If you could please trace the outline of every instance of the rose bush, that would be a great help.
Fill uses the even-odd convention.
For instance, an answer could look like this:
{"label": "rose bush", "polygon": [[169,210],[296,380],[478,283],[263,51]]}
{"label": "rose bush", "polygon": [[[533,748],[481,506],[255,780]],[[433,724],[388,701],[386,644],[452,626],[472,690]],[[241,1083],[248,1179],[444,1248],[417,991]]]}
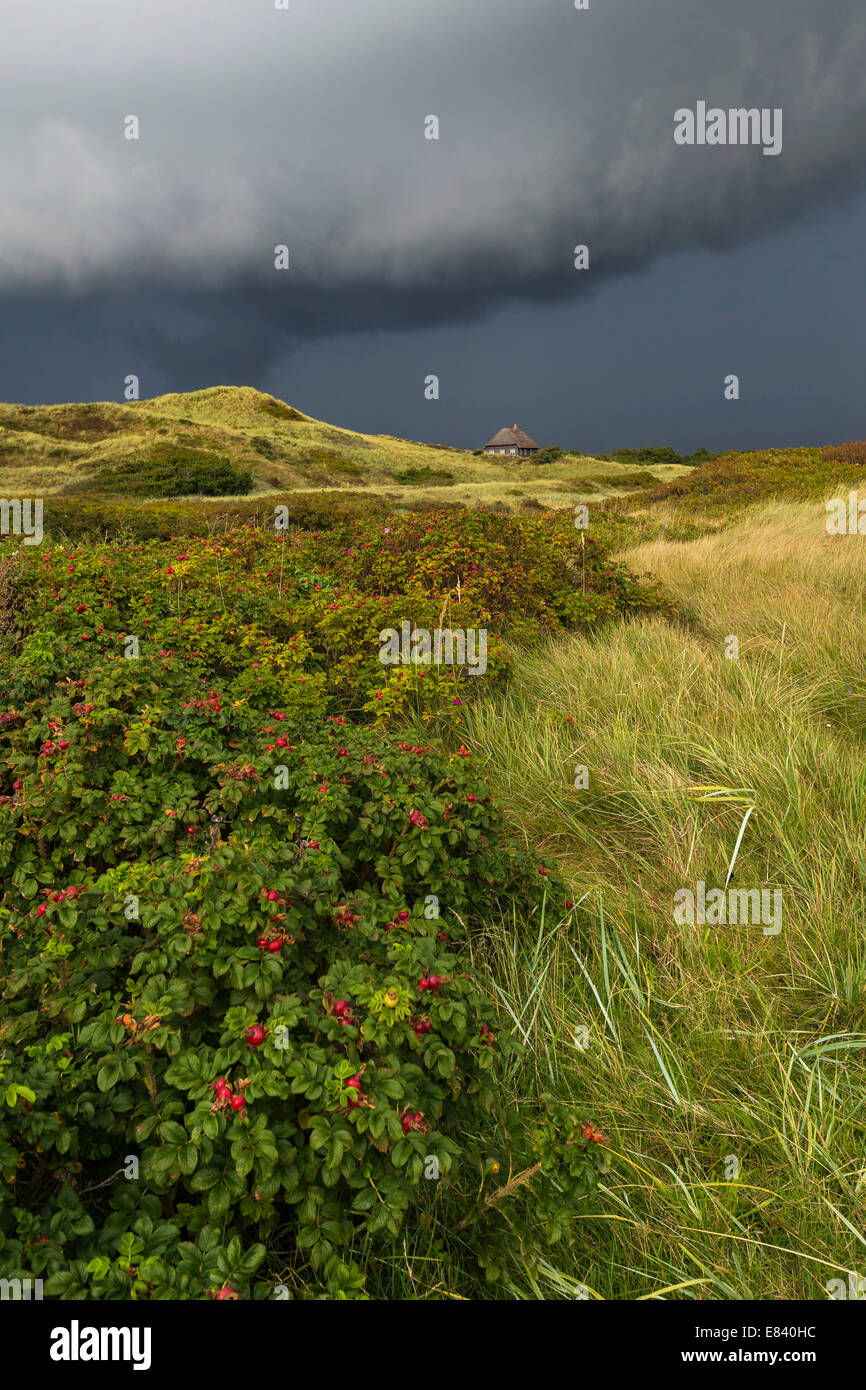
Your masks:
{"label": "rose bush", "polygon": [[[412,572],[380,557],[340,578],[342,551],[245,534],[215,544],[52,550],[16,561],[15,621],[0,656],[4,708],[0,715],[0,1278],[44,1278],[47,1297],[174,1298],[272,1297],[275,1277],[267,1251],[284,1250],[300,1296],[366,1297],[371,1253],[425,1220],[475,1229],[474,1255],[492,1279],[514,1248],[531,1259],[531,1231],[562,1235],[562,1201],[589,1192],[607,1157],[580,1114],[548,1097],[512,1116],[503,1098],[514,1048],[509,1024],[470,965],[469,943],[492,909],[528,922],[561,909],[564,890],[553,868],[511,843],[465,748],[447,755],[351,721],[327,644],[311,620],[325,605],[360,640],[345,616],[349,578],[361,613],[365,585],[399,601],[399,584],[435,605],[467,562],[451,550],[433,575],[422,547]],[[491,559],[484,560],[458,601],[508,615]],[[531,1187],[497,1180],[491,1150],[532,1172]],[[351,672],[347,682],[354,702],[364,693],[365,671]],[[139,655],[129,653],[129,633],[139,633]]]}
{"label": "rose bush", "polygon": [[[514,643],[526,643],[567,628],[592,625],[645,610],[668,611],[672,606],[656,588],[641,584],[560,513],[537,520],[477,513],[441,513],[339,524],[326,533],[277,533],[241,528],[220,538],[29,551],[16,558],[21,589],[27,592],[29,641],[23,660],[67,674],[85,669],[94,654],[123,653],[125,640],[132,634],[143,653],[182,663],[208,682],[217,678],[227,696],[312,710],[328,702],[332,713],[367,715],[384,724],[411,710],[426,716],[448,714],[508,677]],[[382,666],[380,632],[399,628],[403,620],[431,632],[439,628],[487,630],[487,673],[482,679],[450,666]]]}

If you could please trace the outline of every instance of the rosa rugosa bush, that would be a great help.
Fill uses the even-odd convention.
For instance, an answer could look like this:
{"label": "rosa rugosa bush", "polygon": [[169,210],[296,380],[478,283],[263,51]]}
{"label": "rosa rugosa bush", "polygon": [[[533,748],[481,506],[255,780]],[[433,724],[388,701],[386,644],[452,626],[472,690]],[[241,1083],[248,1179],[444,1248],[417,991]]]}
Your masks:
{"label": "rosa rugosa bush", "polygon": [[[0,574],[14,565],[27,642],[22,653],[24,665],[80,677],[96,655],[124,656],[133,636],[142,655],[188,667],[190,674],[220,688],[226,698],[311,713],[319,709],[396,725],[403,714],[438,715],[459,726],[461,705],[507,679],[512,660],[511,642],[531,642],[562,630],[590,626],[643,611],[670,611],[672,603],[610,559],[596,539],[574,528],[570,514],[554,513],[535,519],[492,514],[441,512],[346,522],[320,534],[239,528],[217,537],[19,552],[14,561],[0,558]],[[486,672],[475,676],[466,666],[381,664],[382,633],[405,622],[419,630],[486,631]]]}
{"label": "rosa rugosa bush", "polygon": [[[564,1200],[587,1194],[606,1157],[552,1101],[503,1112],[510,1077],[511,1031],[470,966],[469,940],[493,910],[527,923],[562,900],[556,873],[506,841],[499,816],[463,749],[449,757],[380,731],[409,710],[458,718],[463,699],[507,675],[511,655],[496,631],[523,639],[663,602],[559,519],[475,518],[468,514],[336,526],[325,536],[240,530],[215,538],[20,551],[0,558],[0,1163],[0,1278],[44,1278],[47,1296],[114,1298],[270,1297],[275,1282],[267,1251],[285,1251],[296,1290],[364,1297],[371,1254],[403,1239],[407,1226],[474,1227],[473,1257],[495,1279],[514,1249],[525,1262],[535,1235],[557,1239]],[[424,628],[490,626],[486,682],[447,668],[380,665],[380,631],[406,620]],[[532,1176],[512,1190],[487,1186],[491,1146]]]}
{"label": "rosa rugosa bush", "polygon": [[392,741],[311,708],[281,709],[230,698],[176,657],[58,656],[29,637],[27,653],[4,662],[6,708],[0,715],[0,1055],[5,1103],[0,1114],[0,1273],[5,1277],[42,1277],[47,1297],[178,1298],[270,1296],[274,1285],[262,1275],[267,1245],[276,1239],[308,1284],[344,1298],[364,1294],[358,1249],[395,1238],[405,1222],[452,1190],[462,1195],[468,1119],[494,1107],[512,1043],[488,995],[464,962],[466,938],[498,900],[528,919],[562,891],[553,871],[505,841],[498,813],[466,757]]}

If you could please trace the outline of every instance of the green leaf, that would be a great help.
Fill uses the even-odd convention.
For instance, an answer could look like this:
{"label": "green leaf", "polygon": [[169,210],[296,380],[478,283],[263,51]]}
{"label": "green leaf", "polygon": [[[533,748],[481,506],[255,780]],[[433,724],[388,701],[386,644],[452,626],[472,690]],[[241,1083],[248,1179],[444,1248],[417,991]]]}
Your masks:
{"label": "green leaf", "polygon": [[97,1074],[97,1087],[100,1092],[106,1092],[115,1086],[120,1076],[120,1062],[118,1058],[112,1055],[103,1061]]}

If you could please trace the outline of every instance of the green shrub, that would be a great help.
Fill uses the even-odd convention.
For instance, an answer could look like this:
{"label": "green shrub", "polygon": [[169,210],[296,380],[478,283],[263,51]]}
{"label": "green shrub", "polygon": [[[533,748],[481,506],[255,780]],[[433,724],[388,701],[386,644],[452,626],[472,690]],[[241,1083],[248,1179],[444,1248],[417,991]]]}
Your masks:
{"label": "green shrub", "polygon": [[671,446],[657,447],[646,446],[638,449],[622,449],[617,451],[611,456],[614,461],[627,464],[659,465],[664,464],[679,464],[683,462],[681,457]]}
{"label": "green shrub", "polygon": [[[464,746],[450,756],[387,731],[409,709],[456,723],[478,684],[459,671],[380,666],[379,632],[405,618],[429,628],[490,625],[489,680],[506,680],[511,656],[496,631],[528,639],[666,605],[560,514],[534,518],[442,510],[422,515],[345,517],[327,531],[281,536],[250,523],[208,537],[9,550],[0,561],[0,980],[0,1278],[44,1278],[47,1297],[141,1298],[270,1297],[276,1277],[266,1249],[278,1248],[300,1296],[358,1297],[375,1291],[377,1258],[425,1223],[458,1233],[485,1276],[498,1281],[509,1262],[533,1270],[547,1242],[579,1235],[570,1213],[607,1164],[603,1138],[576,1108],[533,1096],[515,1114],[506,1102],[513,1049],[510,1023],[475,973],[473,944],[492,914],[506,913],[535,932],[558,922],[564,888],[552,868],[513,844]],[[497,1161],[532,1173],[531,1189],[496,1182]],[[167,505],[136,510],[162,524],[196,510]]]}
{"label": "green shrub", "polygon": [[453,482],[455,476],[450,470],[436,469],[425,466],[414,466],[395,473],[393,477],[395,482],[406,485],[425,486],[435,486]]}
{"label": "green shrub", "polygon": [[538,451],[533,457],[531,461],[537,464],[546,464],[555,462],[562,454],[562,449],[558,446],[549,446]]}
{"label": "green shrub", "polygon": [[257,454],[272,460],[277,455],[277,451],[272,440],[264,436],[252,436],[250,439],[250,444]]}
{"label": "green shrub", "polygon": [[102,468],[88,488],[134,497],[222,496],[248,493],[254,487],[251,471],[237,469],[228,459],[209,452],[171,443],[151,445],[145,453]]}
{"label": "green shrub", "polygon": [[[321,695],[292,692],[278,711],[262,698],[232,699],[178,660],[90,654],[36,632],[3,673],[8,707],[0,716],[0,939],[3,1108],[0,1117],[0,1277],[45,1278],[45,1295],[65,1299],[269,1297],[275,1280],[264,1268],[267,1242],[276,1240],[304,1295],[362,1296],[375,1252],[440,1204],[451,1202],[486,1245],[477,1256],[492,1278],[508,1254],[531,1260],[530,1232],[539,1221],[554,1239],[564,1200],[589,1193],[606,1160],[592,1127],[544,1100],[516,1125],[495,1110],[511,1045],[508,1027],[468,968],[463,946],[495,899],[529,920],[563,891],[553,872],[505,841],[498,813],[464,757],[383,742],[381,735],[321,715]],[[520,1194],[504,1227],[491,1170],[478,1192],[479,1154],[465,1136],[483,1111],[514,1153],[528,1152],[540,1167],[528,1219],[520,1215]],[[74,566],[69,598],[90,598],[89,577]]]}

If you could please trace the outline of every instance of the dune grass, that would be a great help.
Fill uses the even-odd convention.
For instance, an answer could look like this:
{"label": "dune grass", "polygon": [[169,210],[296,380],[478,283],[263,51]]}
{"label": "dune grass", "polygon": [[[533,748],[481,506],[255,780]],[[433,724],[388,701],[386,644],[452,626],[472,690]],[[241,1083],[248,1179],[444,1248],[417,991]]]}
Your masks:
{"label": "dune grass", "polygon": [[[510,692],[500,700],[474,704],[467,718],[470,739],[521,838],[561,860],[577,904],[567,920],[534,927],[504,921],[480,947],[501,1008],[529,1047],[527,1070],[514,1080],[516,1098],[542,1084],[579,1097],[611,1137],[615,1167],[603,1190],[582,1213],[579,1263],[564,1264],[551,1252],[547,1286],[530,1287],[516,1273],[512,1297],[822,1299],[829,1280],[866,1267],[863,1232],[866,1203],[866,831],[866,537],[827,537],[820,504],[773,503],[747,512],[731,527],[687,544],[656,542],[624,556],[633,569],[651,568],[684,605],[681,626],[648,620],[565,641],[521,658]],[[672,894],[701,880],[722,887],[732,863],[732,886],[782,888],[784,925],[775,937],[758,926],[676,925]],[[739,660],[725,658],[726,638],[739,637]],[[573,787],[577,765],[589,768],[588,788]]]}

